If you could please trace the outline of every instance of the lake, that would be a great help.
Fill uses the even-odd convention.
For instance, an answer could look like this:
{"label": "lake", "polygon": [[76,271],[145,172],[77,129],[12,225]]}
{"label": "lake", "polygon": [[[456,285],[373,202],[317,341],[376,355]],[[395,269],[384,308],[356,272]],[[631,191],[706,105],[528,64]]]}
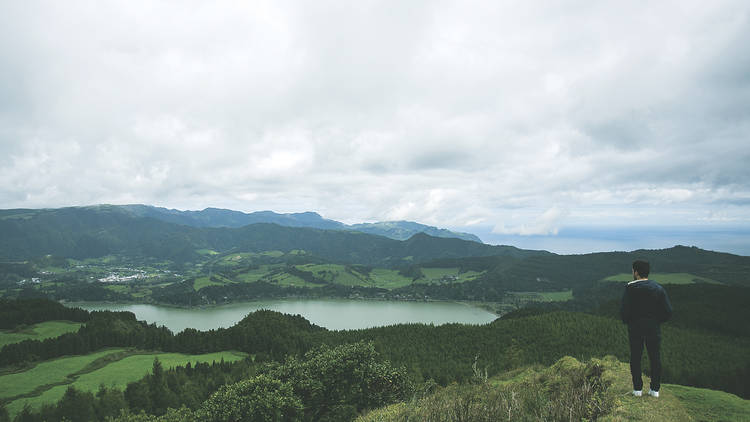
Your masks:
{"label": "lake", "polygon": [[234,303],[204,308],[182,308],[145,304],[123,304],[88,302],[65,304],[89,310],[131,311],[136,315],[137,319],[165,326],[176,333],[186,328],[205,330],[232,326],[251,312],[262,309],[267,309],[289,314],[300,314],[314,324],[333,330],[357,329],[405,323],[421,323],[438,325],[448,323],[485,324],[494,320],[497,316],[485,310],[465,304],[453,302],[424,302],[378,301],[335,299],[321,300],[288,299]]}

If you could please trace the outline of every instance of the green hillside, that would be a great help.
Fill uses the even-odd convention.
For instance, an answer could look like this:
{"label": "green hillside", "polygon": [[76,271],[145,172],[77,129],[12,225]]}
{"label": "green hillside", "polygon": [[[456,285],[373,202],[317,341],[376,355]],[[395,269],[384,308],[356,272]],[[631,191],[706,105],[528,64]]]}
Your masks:
{"label": "green hillside", "polygon": [[25,326],[12,330],[0,330],[0,349],[7,344],[17,343],[26,340],[40,340],[57,337],[68,332],[74,332],[78,330],[82,324],[78,322],[64,321],[48,321],[29,326]]}
{"label": "green hillside", "polygon": [[474,372],[476,376],[472,383],[451,385],[443,388],[434,386],[427,394],[417,395],[413,400],[397,403],[371,412],[358,418],[357,422],[378,422],[419,420],[450,421],[522,421],[553,420],[598,420],[604,422],[639,421],[685,422],[692,421],[746,421],[750,419],[750,402],[728,393],[673,384],[663,384],[658,398],[645,396],[639,398],[631,395],[632,385],[628,365],[610,356],[581,363],[572,357],[563,357],[550,367],[533,366],[510,371],[485,380],[480,369]]}
{"label": "green hillside", "polygon": [[32,368],[17,372],[0,375],[0,402],[7,402],[6,406],[11,416],[17,415],[27,404],[33,409],[38,409],[45,404],[53,404],[62,398],[67,388],[72,386],[81,392],[96,392],[101,385],[110,388],[124,389],[128,383],[137,381],[150,372],[155,358],[159,359],[162,365],[166,368],[198,362],[231,362],[245,358],[247,354],[236,352],[222,352],[193,355],[174,353],[164,353],[119,349],[110,349],[80,356],[58,358],[39,363]]}
{"label": "green hillside", "polygon": [[290,227],[267,223],[252,224],[241,227],[193,227],[140,216],[121,208],[112,206],[96,206],[38,210],[0,210],[0,261],[21,261],[49,255],[78,259],[102,257],[108,255],[123,255],[134,257],[165,259],[179,263],[199,261],[206,257],[206,251],[223,252],[251,252],[303,250],[313,255],[333,262],[394,267],[405,263],[422,262],[438,258],[501,255],[524,257],[544,253],[536,251],[526,251],[509,246],[494,246],[460,239],[433,237],[420,232],[405,241],[353,231],[320,229],[305,227]]}

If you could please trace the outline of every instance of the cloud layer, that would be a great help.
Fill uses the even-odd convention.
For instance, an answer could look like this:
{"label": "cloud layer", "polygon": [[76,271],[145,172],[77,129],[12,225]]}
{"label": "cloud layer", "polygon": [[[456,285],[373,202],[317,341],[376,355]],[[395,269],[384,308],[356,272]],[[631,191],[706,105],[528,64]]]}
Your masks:
{"label": "cloud layer", "polygon": [[531,2],[282,2],[70,2],[2,2],[0,17],[0,207],[48,207],[102,203],[146,203],[190,210],[213,206],[250,211],[268,209],[284,212],[313,210],[345,222],[403,219],[450,227],[490,226],[496,234],[554,234],[567,225],[750,224],[750,23],[750,5],[744,1],[631,3],[625,2],[563,2],[554,5]]}

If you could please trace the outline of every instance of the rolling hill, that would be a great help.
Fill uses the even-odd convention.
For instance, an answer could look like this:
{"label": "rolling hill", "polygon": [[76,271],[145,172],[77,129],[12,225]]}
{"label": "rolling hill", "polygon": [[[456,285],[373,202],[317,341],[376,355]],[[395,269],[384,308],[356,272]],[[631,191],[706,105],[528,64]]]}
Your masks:
{"label": "rolling hill", "polygon": [[305,227],[291,227],[268,223],[251,224],[240,227],[196,227],[137,215],[125,208],[113,206],[95,206],[37,210],[0,210],[0,259],[8,261],[21,260],[47,255],[75,258],[98,257],[115,254],[156,258],[182,262],[200,259],[198,250],[258,252],[276,250],[284,252],[300,250],[333,262],[350,263],[391,267],[443,258],[502,255],[521,257],[548,253],[539,251],[528,251],[509,246],[495,246],[453,238],[440,238],[418,233],[403,242],[381,236],[346,230],[328,230]]}

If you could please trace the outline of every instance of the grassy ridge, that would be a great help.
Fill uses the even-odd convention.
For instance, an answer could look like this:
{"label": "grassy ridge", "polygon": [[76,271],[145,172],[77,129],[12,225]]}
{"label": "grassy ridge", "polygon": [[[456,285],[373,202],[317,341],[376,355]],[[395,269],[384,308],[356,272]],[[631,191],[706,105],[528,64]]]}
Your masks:
{"label": "grassy ridge", "polygon": [[729,421],[745,421],[750,420],[750,400],[744,400],[732,394],[719,391],[671,384],[663,384],[663,389],[676,397],[679,401],[696,420]]}
{"label": "grassy ridge", "polygon": [[244,359],[248,354],[232,351],[220,352],[196,355],[137,351],[121,349],[111,349],[104,351],[82,356],[60,358],[41,363],[28,371],[0,376],[0,398],[5,400],[20,395],[26,396],[12,401],[6,406],[10,414],[14,415],[21,411],[26,403],[35,409],[46,403],[54,403],[60,399],[69,386],[74,386],[77,390],[96,392],[101,384],[124,389],[129,382],[137,381],[150,372],[155,358],[159,358],[165,369],[196,362],[233,361]]}
{"label": "grassy ridge", "polygon": [[[697,283],[718,284],[724,284],[724,283],[708,278],[702,277],[687,273],[651,273],[648,278],[662,284],[693,284]],[[613,275],[605,278],[601,281],[624,282],[632,281],[632,274],[624,273]]]}
{"label": "grassy ridge", "polygon": [[20,342],[26,340],[42,340],[49,338],[57,337],[65,333],[77,331],[83,323],[67,321],[48,321],[29,326],[19,330],[0,330],[0,348],[6,345]]}
{"label": "grassy ridge", "polygon": [[[412,401],[398,403],[378,409],[358,418],[356,422],[377,422],[419,420],[459,421],[465,420],[478,421],[585,420],[597,419],[604,422],[641,421],[685,422],[692,421],[750,421],[750,401],[725,392],[663,383],[660,397],[656,399],[645,395],[638,398],[631,395],[632,387],[628,364],[618,361],[613,355],[601,359],[594,359],[582,363],[571,357],[563,357],[550,367],[535,366],[511,370],[483,382],[481,371],[475,372],[474,384],[453,384],[443,388],[433,386],[416,395]],[[646,376],[646,386],[650,382]]]}

